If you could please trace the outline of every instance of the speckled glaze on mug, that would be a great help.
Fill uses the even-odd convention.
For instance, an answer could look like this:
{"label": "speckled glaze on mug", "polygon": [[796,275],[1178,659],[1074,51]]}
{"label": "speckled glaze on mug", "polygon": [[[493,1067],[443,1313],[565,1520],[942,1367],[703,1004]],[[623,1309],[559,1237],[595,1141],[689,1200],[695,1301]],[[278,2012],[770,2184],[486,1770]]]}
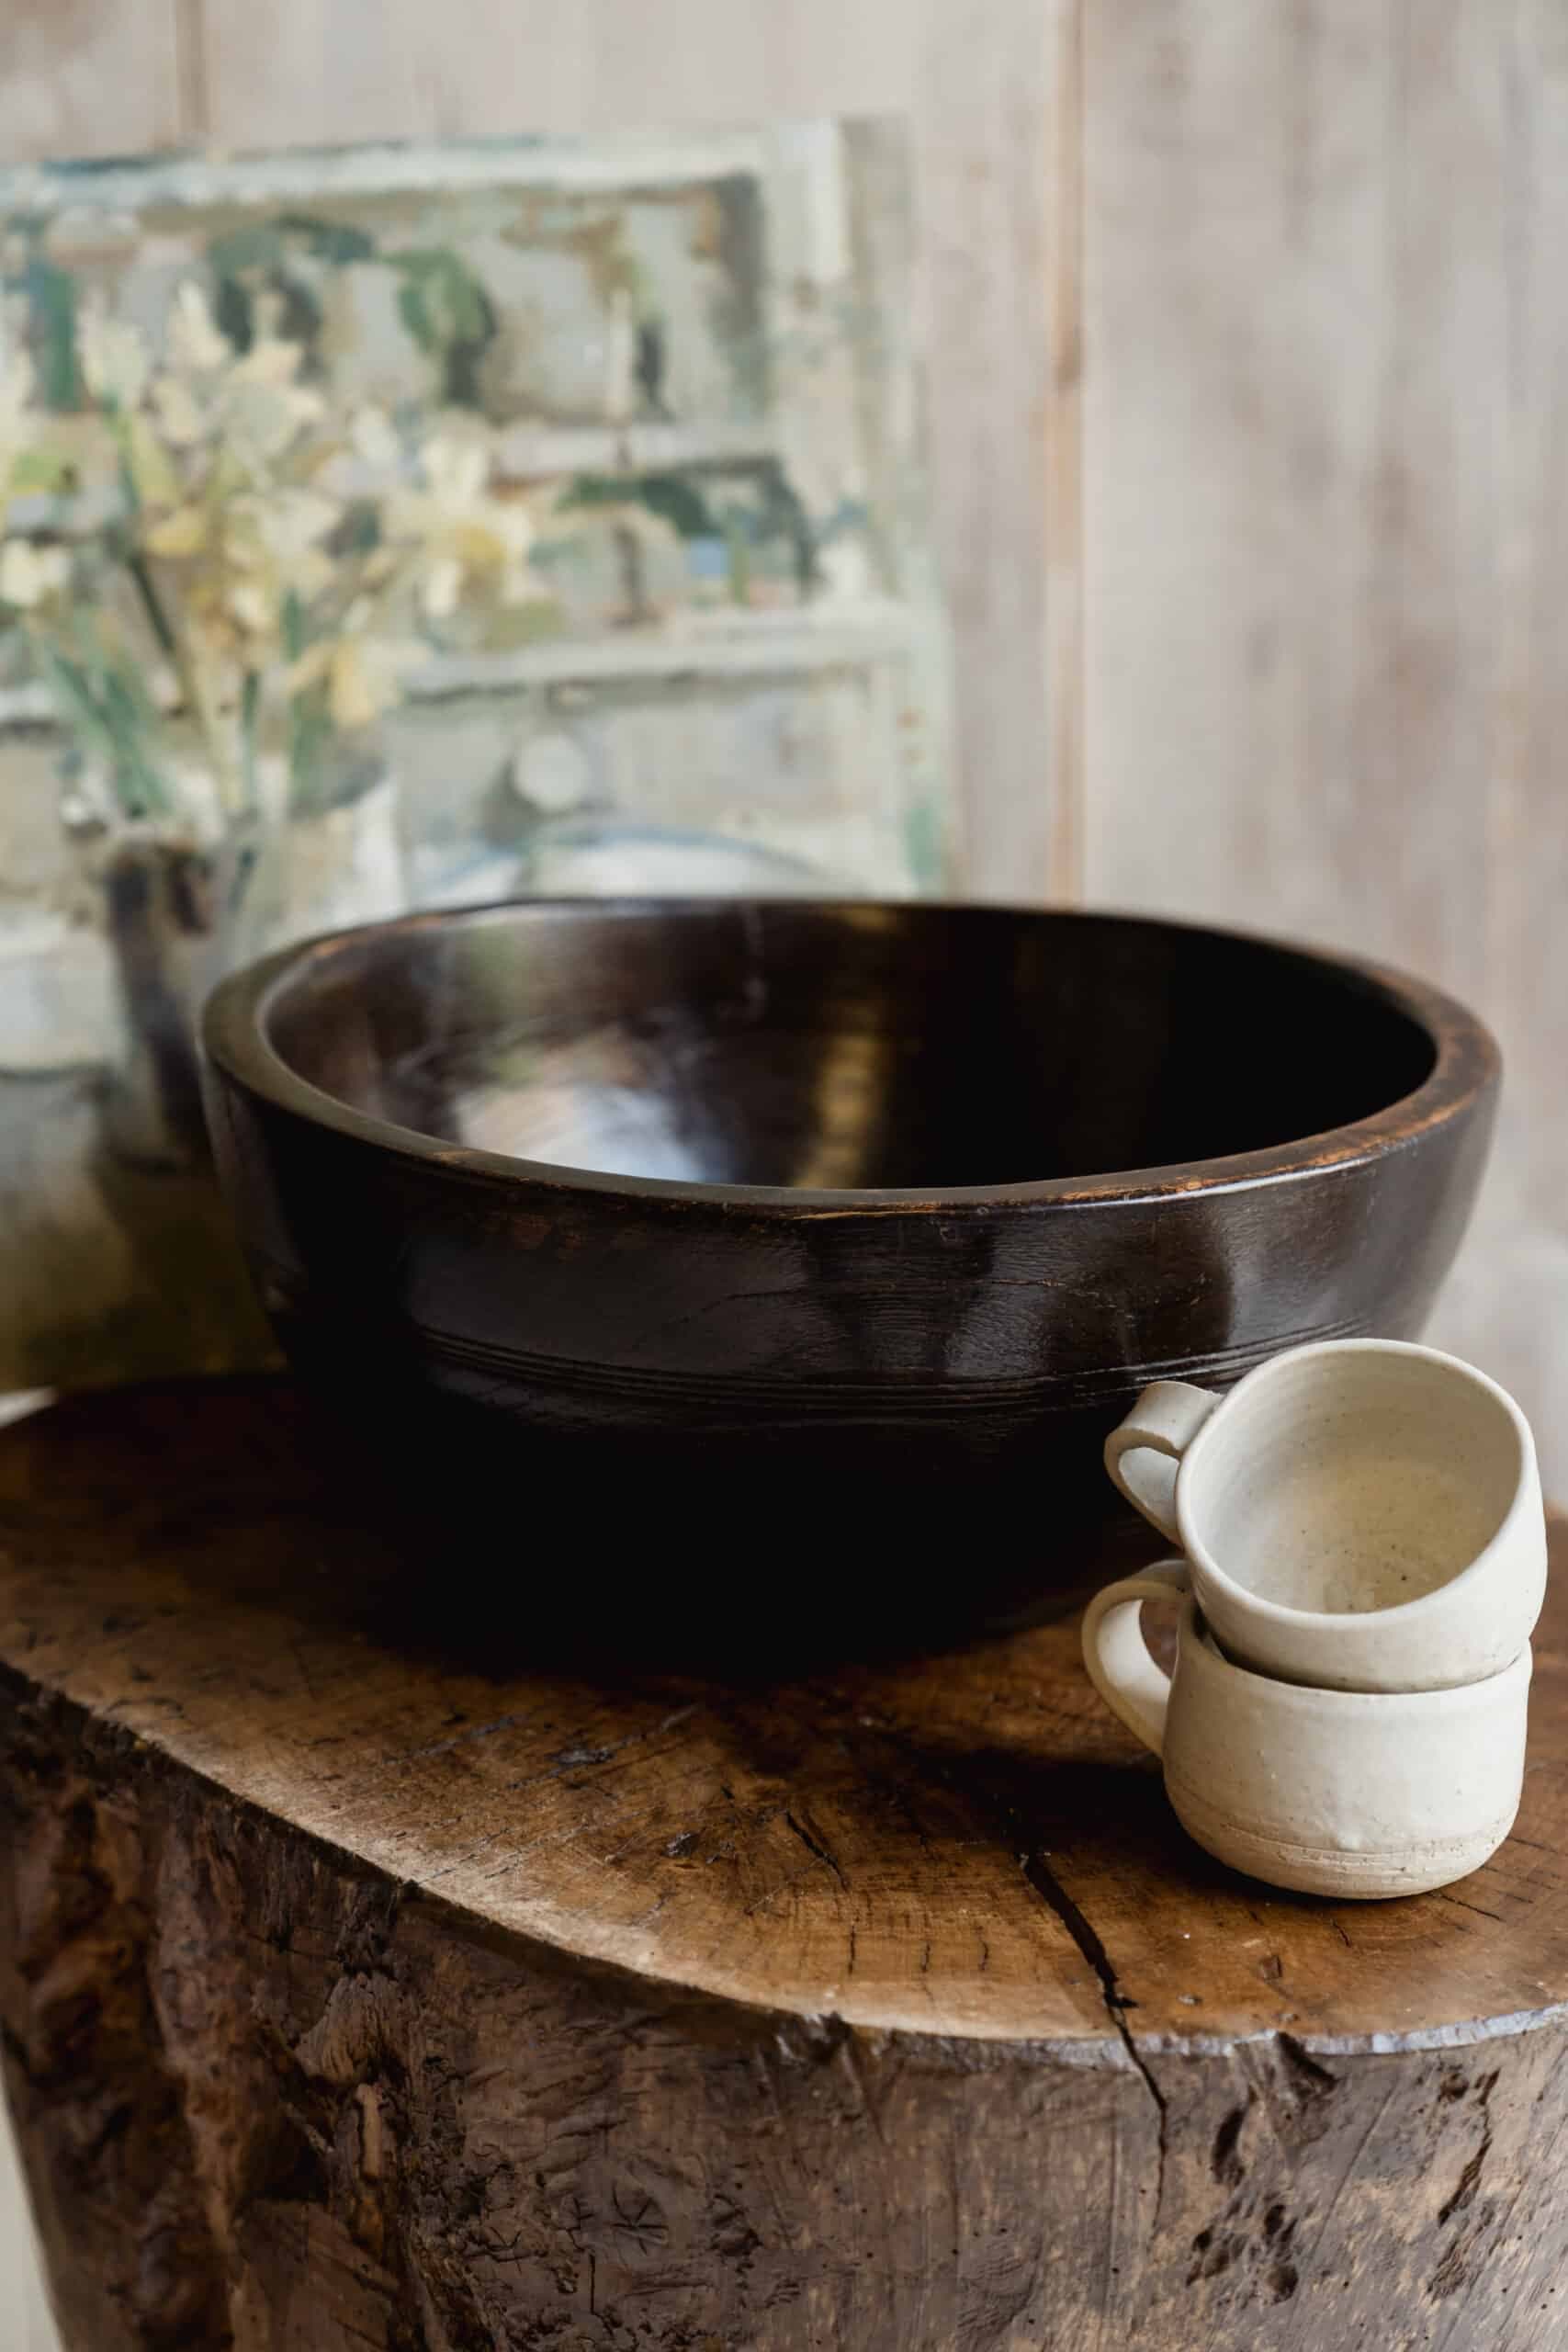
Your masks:
{"label": "speckled glaze on mug", "polygon": [[[1109,1587],[1090,1603],[1082,1625],[1085,1663],[1100,1694],[1136,1736],[1162,1758],[1168,1795],[1188,1834],[1218,1860],[1275,1885],[1337,1897],[1379,1898],[1430,1891],[1478,1869],[1509,1833],[1521,1794],[1531,1660],[1528,1645],[1500,1672],[1459,1688],[1386,1693],[1313,1689],[1257,1675],[1230,1662],[1206,1636],[1184,1562],[1169,1561]],[[1176,1673],[1168,1679],[1145,1646],[1138,1619],[1145,1600],[1183,1604]]]}
{"label": "speckled glaze on mug", "polygon": [[1239,1664],[1303,1685],[1353,1691],[1416,1691],[1455,1687],[1500,1673],[1529,1642],[1543,1600],[1547,1560],[1544,1516],[1533,1442],[1522,1412],[1499,1385],[1461,1360],[1413,1343],[1359,1339],[1304,1346],[1272,1358],[1224,1396],[1178,1381],[1153,1383],[1106,1443],[1106,1466],[1122,1493],[1188,1555],[1198,1604],[1224,1651]]}

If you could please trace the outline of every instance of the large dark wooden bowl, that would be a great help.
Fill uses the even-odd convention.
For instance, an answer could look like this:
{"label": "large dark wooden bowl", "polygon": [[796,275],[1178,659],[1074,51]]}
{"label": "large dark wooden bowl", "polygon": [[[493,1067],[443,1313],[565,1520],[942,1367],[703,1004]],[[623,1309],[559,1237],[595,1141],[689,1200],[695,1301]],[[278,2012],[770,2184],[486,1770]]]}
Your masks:
{"label": "large dark wooden bowl", "polygon": [[1101,1435],[1152,1375],[1228,1383],[1276,1349],[1315,1337],[1416,1331],[1457,1245],[1485,1157],[1499,1059],[1485,1028],[1438,991],[1378,969],[1256,939],[1115,916],[910,904],[536,901],[404,919],[278,954],[220,987],[206,1019],[216,1150],[266,1303],[296,1367],[372,1439],[371,1485],[436,1498],[447,1574],[617,1627],[640,1615],[859,1640],[1034,1607],[1094,1573],[1122,1512],[1099,1466]]}

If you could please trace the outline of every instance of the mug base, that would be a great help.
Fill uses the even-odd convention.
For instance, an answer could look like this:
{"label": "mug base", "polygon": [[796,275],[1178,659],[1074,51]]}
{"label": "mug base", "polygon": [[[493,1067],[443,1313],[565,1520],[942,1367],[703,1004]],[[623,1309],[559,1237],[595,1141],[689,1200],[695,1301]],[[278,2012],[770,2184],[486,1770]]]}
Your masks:
{"label": "mug base", "polygon": [[1517,1808],[1457,1836],[1409,1846],[1361,1849],[1287,1840],[1264,1828],[1241,1823],[1189,1788],[1168,1781],[1168,1794],[1179,1821],[1194,1840],[1214,1858],[1252,1877],[1285,1889],[1346,1899],[1383,1899],[1428,1892],[1451,1883],[1475,1871],[1494,1854],[1511,1830]]}

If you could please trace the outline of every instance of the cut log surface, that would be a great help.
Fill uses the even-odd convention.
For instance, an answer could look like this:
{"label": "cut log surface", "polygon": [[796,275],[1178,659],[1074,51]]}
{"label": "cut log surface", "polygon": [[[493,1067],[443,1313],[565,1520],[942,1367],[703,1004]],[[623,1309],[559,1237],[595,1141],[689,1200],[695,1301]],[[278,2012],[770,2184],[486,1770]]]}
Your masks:
{"label": "cut log surface", "polygon": [[[1540,1634],[1527,1797],[1517,1830],[1485,1870],[1438,1896],[1345,1906],[1277,1894],[1213,1864],[1177,1828],[1156,1774],[1090,1693],[1071,1619],[931,1660],[827,1668],[782,1685],[544,1665],[529,1657],[525,1611],[486,1612],[463,1563],[431,1559],[422,1582],[365,1520],[287,1384],[261,1380],[77,1399],[0,1435],[0,1991],[6,2075],[68,2352],[1057,2352],[1557,2347],[1568,2342],[1568,1600],[1554,1595]],[[514,1524],[494,1530],[496,1590],[595,1582],[591,1525],[533,1525],[521,1492]],[[743,1526],[705,1522],[698,1495],[685,1528],[649,1528],[649,1576],[678,1578],[686,1546],[728,1544],[763,1664],[788,1595],[749,1583]],[[867,1551],[844,1574],[880,1577],[897,1609],[898,1565]],[[976,1518],[975,1544],[1032,1540]]]}

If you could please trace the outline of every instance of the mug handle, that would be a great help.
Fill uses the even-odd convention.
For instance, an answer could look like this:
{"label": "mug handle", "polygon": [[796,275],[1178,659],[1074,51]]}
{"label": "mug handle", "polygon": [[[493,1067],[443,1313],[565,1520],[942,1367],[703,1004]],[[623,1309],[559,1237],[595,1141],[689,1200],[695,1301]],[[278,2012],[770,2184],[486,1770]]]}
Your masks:
{"label": "mug handle", "polygon": [[1141,1607],[1145,1600],[1186,1600],[1190,1589],[1186,1562],[1169,1559],[1105,1588],[1089,1603],[1082,1623],[1083,1656],[1087,1670],[1100,1697],[1130,1730],[1157,1756],[1162,1755],[1171,1679],[1148,1652],[1140,1630]]}
{"label": "mug handle", "polygon": [[1116,1488],[1170,1542],[1181,1543],[1175,1508],[1176,1478],[1184,1452],[1221,1399],[1220,1394],[1185,1382],[1163,1380],[1146,1385],[1127,1416],[1107,1438],[1104,1449],[1105,1466]]}

